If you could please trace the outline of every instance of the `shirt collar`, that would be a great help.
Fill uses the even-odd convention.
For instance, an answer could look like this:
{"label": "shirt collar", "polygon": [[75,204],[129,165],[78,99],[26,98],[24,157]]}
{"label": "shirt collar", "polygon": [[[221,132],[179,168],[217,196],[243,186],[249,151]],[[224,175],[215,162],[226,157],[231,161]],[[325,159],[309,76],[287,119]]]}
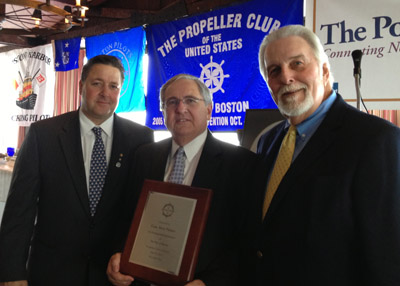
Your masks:
{"label": "shirt collar", "polygon": [[[184,146],[183,146],[187,160],[190,162],[193,158],[203,146],[207,137],[208,130],[206,128],[206,130],[195,138],[190,142]],[[172,143],[171,154],[171,158],[173,157],[177,150],[180,146],[173,140]]]}
{"label": "shirt collar", "polygon": [[[307,136],[316,129],[325,117],[327,113],[333,104],[337,97],[337,93],[333,90],[330,96],[320,104],[320,106],[306,119],[302,122],[296,126],[297,130],[297,133],[301,135],[303,138]],[[289,128],[290,124],[287,120],[285,128]]]}
{"label": "shirt collar", "polygon": [[[81,134],[93,133],[92,128],[97,126],[97,125],[92,122],[83,112],[82,109],[79,109],[79,117],[81,132]],[[107,136],[111,136],[112,134],[113,126],[114,114],[101,124],[99,125],[102,129],[102,130]]]}

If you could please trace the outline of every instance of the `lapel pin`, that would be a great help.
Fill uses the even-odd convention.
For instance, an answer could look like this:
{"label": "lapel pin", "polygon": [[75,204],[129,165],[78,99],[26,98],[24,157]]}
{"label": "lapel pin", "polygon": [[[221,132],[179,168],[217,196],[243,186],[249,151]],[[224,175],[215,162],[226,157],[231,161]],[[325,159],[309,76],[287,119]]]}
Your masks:
{"label": "lapel pin", "polygon": [[116,163],[116,167],[119,168],[121,167],[121,163],[123,155],[123,153],[120,153],[119,156],[118,162]]}

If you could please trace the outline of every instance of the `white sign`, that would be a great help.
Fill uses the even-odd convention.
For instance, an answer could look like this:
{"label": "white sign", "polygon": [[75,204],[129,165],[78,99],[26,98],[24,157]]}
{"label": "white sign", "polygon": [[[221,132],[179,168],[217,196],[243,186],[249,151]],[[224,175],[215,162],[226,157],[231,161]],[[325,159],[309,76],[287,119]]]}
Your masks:
{"label": "white sign", "polygon": [[316,0],[315,32],[321,40],[330,61],[335,81],[338,85],[338,91],[350,104],[355,105],[356,101],[356,91],[353,73],[354,66],[351,54],[353,50],[361,50],[363,54],[361,62],[361,94],[368,109],[400,109],[400,93],[398,87],[400,79],[400,0],[384,0],[380,1],[370,0]]}

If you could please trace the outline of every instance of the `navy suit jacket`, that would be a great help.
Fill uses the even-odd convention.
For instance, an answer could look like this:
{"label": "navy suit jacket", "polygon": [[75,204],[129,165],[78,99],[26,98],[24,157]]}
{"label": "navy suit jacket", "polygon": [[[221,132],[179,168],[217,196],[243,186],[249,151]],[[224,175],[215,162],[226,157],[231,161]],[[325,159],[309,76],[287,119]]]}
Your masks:
{"label": "navy suit jacket", "polygon": [[[213,196],[208,219],[199,254],[197,267],[194,279],[202,279],[207,286],[217,285],[222,286],[230,286],[237,285],[237,252],[234,250],[238,245],[248,205],[248,198],[252,196],[252,178],[253,167],[256,160],[256,155],[248,150],[217,140],[209,132],[192,182],[192,186],[212,189]],[[129,201],[127,209],[132,211],[135,204],[144,179],[163,181],[167,161],[172,145],[172,138],[160,142],[141,146],[138,151],[135,160],[135,173],[132,177],[136,179],[132,194],[135,198]]]}
{"label": "navy suit jacket", "polygon": [[[400,129],[386,121],[359,111],[349,106],[339,95],[321,124],[305,147],[292,164],[278,187],[264,221],[260,220],[266,180],[264,182],[264,188],[254,203],[257,207],[251,223],[256,225],[249,233],[250,241],[247,245],[247,257],[244,261],[249,285],[325,285],[364,285],[400,285]],[[261,137],[257,151],[263,156],[264,167],[262,176],[266,179],[272,168],[284,135],[284,121]]]}
{"label": "navy suit jacket", "polygon": [[[78,110],[32,124],[19,153],[15,166],[8,198],[6,204],[0,231],[0,281],[29,280],[30,286],[61,285],[70,286],[109,285],[105,271],[109,259],[112,254],[111,243],[114,233],[114,226],[119,217],[120,203],[125,191],[128,175],[132,166],[134,152],[139,145],[153,141],[153,132],[149,129],[115,115],[111,156],[102,195],[94,217],[90,216],[88,193],[82,152]],[[28,260],[28,272],[26,265]]]}

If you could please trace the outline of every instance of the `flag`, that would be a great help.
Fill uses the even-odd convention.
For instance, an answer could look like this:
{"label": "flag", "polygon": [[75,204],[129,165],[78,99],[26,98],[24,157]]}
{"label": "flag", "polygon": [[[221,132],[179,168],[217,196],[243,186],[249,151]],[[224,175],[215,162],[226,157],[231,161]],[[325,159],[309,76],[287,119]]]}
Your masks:
{"label": "flag", "polygon": [[7,99],[1,103],[8,107],[3,111],[7,113],[7,118],[19,126],[30,126],[31,123],[48,118],[53,117],[54,105],[54,88],[55,84],[54,57],[53,48],[50,44],[27,49],[18,49],[3,53],[8,62],[5,62],[7,72],[2,76],[10,82],[9,86],[4,86],[4,97]]}
{"label": "flag", "polygon": [[80,45],[81,41],[81,37],[76,37],[78,38],[74,38],[62,40],[55,40],[55,71],[66,71],[78,68],[79,58]]}
{"label": "flag", "polygon": [[165,129],[162,114],[159,107],[159,89],[170,78],[179,73],[187,73],[199,77],[209,88],[213,96],[214,107],[211,118],[208,123],[209,129],[213,131],[233,131],[243,128],[246,109],[264,109],[277,108],[269,93],[268,88],[259,71],[258,58],[259,45],[266,35],[282,26],[293,24],[303,24],[303,1],[297,0],[284,0],[276,1],[254,0],[237,5],[190,17],[186,17],[179,20],[155,25],[146,26],[149,60],[149,69],[147,94],[146,125],[153,129]]}

